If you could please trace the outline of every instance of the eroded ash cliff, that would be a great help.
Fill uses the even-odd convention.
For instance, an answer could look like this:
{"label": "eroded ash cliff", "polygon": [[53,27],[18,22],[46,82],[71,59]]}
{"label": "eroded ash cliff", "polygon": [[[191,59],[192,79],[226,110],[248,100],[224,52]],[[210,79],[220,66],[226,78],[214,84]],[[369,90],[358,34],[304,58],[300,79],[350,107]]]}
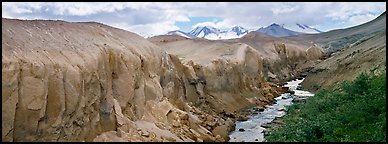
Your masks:
{"label": "eroded ash cliff", "polygon": [[[170,51],[130,32],[93,22],[71,23],[63,21],[17,20],[2,18],[2,141],[224,141],[228,140],[228,131],[233,130],[234,122],[244,116],[241,109],[257,105],[261,106],[272,103],[275,97],[287,90],[265,80],[267,76],[263,65],[265,60],[259,51],[244,43],[235,42],[212,44],[197,42],[190,44],[182,44],[182,52],[192,53],[186,55],[186,59],[177,51]],[[202,52],[194,53],[188,50],[190,45],[200,45]]]}

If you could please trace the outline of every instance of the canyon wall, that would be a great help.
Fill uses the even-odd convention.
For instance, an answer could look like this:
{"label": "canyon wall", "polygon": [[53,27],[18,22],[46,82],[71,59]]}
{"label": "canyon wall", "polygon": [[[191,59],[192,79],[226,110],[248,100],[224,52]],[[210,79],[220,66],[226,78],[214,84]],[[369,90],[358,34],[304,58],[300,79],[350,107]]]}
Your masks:
{"label": "canyon wall", "polygon": [[275,85],[265,82],[261,70],[263,66],[262,60],[255,50],[247,46],[233,45],[232,48],[237,50],[229,58],[212,60],[207,63],[200,63],[190,62],[183,64],[178,56],[167,53],[158,46],[135,34],[123,30],[92,22],[82,23],[72,23],[61,21],[44,21],[38,20],[30,21],[6,19],[2,18],[2,137],[3,141],[224,141],[228,139],[227,132],[233,129],[234,121],[240,117],[236,112],[243,108],[256,105],[262,105],[272,102],[274,97],[285,91]]}

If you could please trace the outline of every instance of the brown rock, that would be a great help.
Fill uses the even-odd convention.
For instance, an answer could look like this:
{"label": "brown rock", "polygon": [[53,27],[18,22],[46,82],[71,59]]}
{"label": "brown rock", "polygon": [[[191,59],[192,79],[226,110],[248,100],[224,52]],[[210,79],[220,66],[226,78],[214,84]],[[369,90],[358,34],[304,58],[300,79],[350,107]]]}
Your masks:
{"label": "brown rock", "polygon": [[189,129],[193,134],[194,136],[198,138],[202,136],[197,132],[197,131],[193,129]]}
{"label": "brown rock", "polygon": [[147,137],[149,137],[150,133],[149,135],[149,132],[145,131],[143,131],[141,135]]}
{"label": "brown rock", "polygon": [[204,142],[203,139],[199,138],[197,138],[197,142]]}
{"label": "brown rock", "polygon": [[287,87],[280,87],[279,90],[280,93],[287,93],[289,90],[289,88]]}
{"label": "brown rock", "polygon": [[226,141],[230,140],[229,139],[229,130],[227,125],[221,125],[223,126],[219,126],[215,127],[213,131],[212,130],[213,135],[217,135],[215,136],[219,135]]}
{"label": "brown rock", "polygon": [[240,115],[237,120],[238,121],[245,121],[249,119],[247,116],[244,116]]}
{"label": "brown rock", "polygon": [[188,120],[189,118],[188,114],[186,113],[184,113],[180,115],[180,119],[183,120]]}
{"label": "brown rock", "polygon": [[224,139],[219,135],[216,135],[215,140],[216,138],[216,142],[224,142],[226,140]]}
{"label": "brown rock", "polygon": [[182,125],[177,121],[173,121],[172,123],[173,127],[180,127]]}

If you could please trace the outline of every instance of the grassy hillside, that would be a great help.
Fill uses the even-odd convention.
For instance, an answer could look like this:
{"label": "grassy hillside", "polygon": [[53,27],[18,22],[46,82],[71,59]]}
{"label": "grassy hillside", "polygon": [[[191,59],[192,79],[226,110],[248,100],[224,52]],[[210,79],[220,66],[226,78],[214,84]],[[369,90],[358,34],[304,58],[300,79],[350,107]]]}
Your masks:
{"label": "grassy hillside", "polygon": [[302,86],[310,91],[315,91],[323,89],[337,88],[343,81],[349,80],[354,80],[359,74],[363,72],[375,75],[380,74],[385,72],[386,66],[386,31],[381,31],[373,34],[369,36],[359,40],[347,48],[346,48],[327,59],[316,65],[314,67],[309,73],[305,80],[301,84]]}
{"label": "grassy hillside", "polygon": [[324,90],[318,91],[314,97],[310,98],[304,103],[294,104],[287,108],[287,114],[283,119],[285,125],[269,133],[269,135],[265,137],[268,141],[279,141],[318,142],[352,142],[356,141],[361,142],[377,142],[386,141],[386,77],[385,73],[377,76],[369,76],[363,73],[362,72],[355,80],[342,83],[341,88],[337,90]]}

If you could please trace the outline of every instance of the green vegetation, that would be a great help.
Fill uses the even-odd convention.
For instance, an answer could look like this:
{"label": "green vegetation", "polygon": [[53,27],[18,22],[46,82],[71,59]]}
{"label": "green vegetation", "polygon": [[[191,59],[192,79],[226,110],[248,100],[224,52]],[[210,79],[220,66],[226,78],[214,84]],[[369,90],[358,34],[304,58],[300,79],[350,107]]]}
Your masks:
{"label": "green vegetation", "polygon": [[314,97],[307,99],[306,103],[298,103],[287,107],[287,114],[283,119],[285,125],[280,128],[270,132],[265,138],[268,141],[275,141],[322,142],[379,142],[386,141],[386,75],[384,74],[377,76],[369,76],[365,74],[359,75],[354,81],[348,82],[344,82],[339,90],[322,90],[316,93]]}

